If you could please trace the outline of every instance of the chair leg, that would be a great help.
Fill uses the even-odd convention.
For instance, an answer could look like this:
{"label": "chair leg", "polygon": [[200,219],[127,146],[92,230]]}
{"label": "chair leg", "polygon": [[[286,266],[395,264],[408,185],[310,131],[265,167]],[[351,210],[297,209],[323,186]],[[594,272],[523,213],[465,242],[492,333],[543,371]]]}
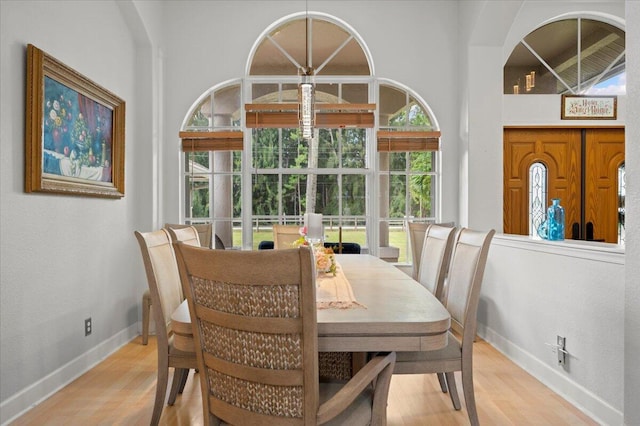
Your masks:
{"label": "chair leg", "polygon": [[450,396],[453,405],[455,410],[461,410],[461,406],[456,384],[454,372],[445,372],[446,381]]}
{"label": "chair leg", "polygon": [[144,293],[142,303],[143,308],[142,341],[143,346],[148,344],[149,327],[150,319],[151,298],[148,291]]}
{"label": "chair leg", "polygon": [[156,393],[152,417],[150,425],[153,426],[158,426],[163,409],[167,386],[168,378],[168,359],[166,357],[159,356],[158,365],[158,370],[156,388]]}
{"label": "chair leg", "polygon": [[190,370],[188,369],[186,369],[181,381],[180,385],[178,390],[179,394],[182,394],[187,381]]}
{"label": "chair leg", "polygon": [[447,389],[448,391],[445,375],[444,373],[437,373],[437,376],[441,389],[443,393],[447,393]]}
{"label": "chair leg", "polygon": [[189,369],[175,368],[169,397],[167,404],[171,406],[174,405],[178,393],[181,393],[181,389],[183,384],[186,380],[187,374],[188,376]]}
{"label": "chair leg", "polygon": [[463,391],[465,399],[465,404],[467,409],[470,422],[472,426],[476,426],[480,424],[478,418],[474,392],[472,367],[471,367],[470,363],[464,364],[463,362],[462,373],[462,377]]}

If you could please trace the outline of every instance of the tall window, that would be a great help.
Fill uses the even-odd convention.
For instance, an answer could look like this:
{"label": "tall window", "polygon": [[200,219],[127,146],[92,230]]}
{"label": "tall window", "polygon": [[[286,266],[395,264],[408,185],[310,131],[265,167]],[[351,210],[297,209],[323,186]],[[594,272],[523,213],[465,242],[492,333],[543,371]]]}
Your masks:
{"label": "tall window", "polygon": [[181,132],[183,157],[181,187],[181,198],[185,223],[212,223],[215,234],[222,240],[226,247],[242,246],[241,234],[234,229],[241,229],[242,219],[242,163],[243,135],[240,125],[241,85],[239,81],[233,81],[210,90],[197,101],[187,115]]}
{"label": "tall window", "polygon": [[386,102],[381,103],[379,116],[380,128],[378,135],[379,167],[378,172],[381,192],[380,213],[380,246],[385,248],[382,255],[394,260],[396,256],[403,261],[409,257],[409,242],[407,222],[412,221],[434,222],[439,220],[436,198],[438,183],[438,166],[439,132],[435,131],[437,127],[425,106],[411,93],[389,84],[382,83],[379,88],[380,98]]}
{"label": "tall window", "polygon": [[538,236],[537,231],[542,222],[546,219],[547,193],[547,168],[543,163],[537,162],[532,164],[529,170],[529,236]]}
{"label": "tall window", "polygon": [[328,240],[337,241],[341,229],[343,240],[366,245],[367,158],[365,129],[317,129],[311,143],[303,142],[299,137],[299,129],[254,129],[252,133],[252,168],[251,172],[252,202],[252,220],[256,228],[253,234],[254,243],[271,239],[270,228],[273,223],[297,224],[301,223],[304,213],[309,211],[323,214]]}
{"label": "tall window", "polygon": [[[322,213],[328,241],[358,242],[363,249],[393,261],[406,261],[408,240],[404,225],[410,219],[439,220],[436,203],[439,178],[437,163],[440,136],[435,119],[425,102],[409,89],[389,80],[382,81],[373,76],[373,63],[360,37],[343,22],[331,17],[303,13],[284,18],[263,33],[250,56],[245,77],[212,89],[195,102],[182,127],[184,210],[185,222],[214,222],[226,246],[256,248],[261,241],[272,240],[272,224],[300,224],[306,212]],[[299,130],[297,106],[300,68],[310,59],[315,89],[316,120],[312,139],[303,139]]]}

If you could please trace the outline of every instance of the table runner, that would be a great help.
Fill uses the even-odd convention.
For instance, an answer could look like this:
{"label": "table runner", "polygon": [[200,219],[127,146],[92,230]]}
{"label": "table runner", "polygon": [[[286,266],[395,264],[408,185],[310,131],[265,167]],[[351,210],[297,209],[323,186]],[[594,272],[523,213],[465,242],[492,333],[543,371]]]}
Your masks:
{"label": "table runner", "polygon": [[362,303],[357,302],[353,293],[351,285],[344,274],[340,265],[336,263],[336,275],[329,273],[319,273],[316,279],[316,293],[317,309],[338,309],[367,308]]}

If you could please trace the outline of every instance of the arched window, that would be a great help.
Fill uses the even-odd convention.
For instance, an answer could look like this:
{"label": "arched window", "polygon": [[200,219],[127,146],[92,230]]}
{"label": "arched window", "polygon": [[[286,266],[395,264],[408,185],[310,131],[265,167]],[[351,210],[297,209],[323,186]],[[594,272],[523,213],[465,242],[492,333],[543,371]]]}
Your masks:
{"label": "arched window", "polygon": [[[184,221],[188,223],[213,222],[215,231],[229,247],[256,248],[262,240],[272,240],[272,224],[300,224],[305,212],[323,213],[327,241],[356,242],[371,253],[384,255],[390,246],[396,250],[391,260],[406,261],[407,236],[402,225],[408,216],[439,221],[436,203],[439,180],[437,160],[440,138],[436,120],[425,102],[411,90],[395,82],[375,78],[371,56],[357,33],[345,23],[331,16],[311,12],[291,15],[273,24],[258,38],[249,57],[244,78],[215,86],[200,97],[186,115],[181,132],[183,152]],[[313,71],[311,79],[315,87],[315,124],[312,138],[302,138],[298,118],[300,71],[307,65]],[[391,219],[399,219],[399,226],[372,226]],[[381,185],[380,175],[393,176],[390,185]]]}
{"label": "arched window", "polygon": [[379,128],[377,142],[378,148],[378,179],[381,193],[380,200],[380,238],[381,256],[389,259],[404,258],[409,249],[409,237],[403,240],[404,244],[394,244],[391,240],[400,228],[408,232],[407,221],[435,222],[440,220],[436,194],[439,187],[439,170],[438,153],[440,140],[437,122],[424,103],[413,92],[390,81],[382,81],[379,85]]}
{"label": "arched window", "polygon": [[529,169],[529,236],[538,236],[537,231],[542,222],[545,220],[547,201],[547,168],[542,162],[534,162]]}
{"label": "arched window", "polygon": [[504,94],[591,94],[614,95],[626,93],[625,55],[625,33],[622,29],[602,21],[582,18],[560,20],[549,23],[529,33],[513,50],[504,68]]}

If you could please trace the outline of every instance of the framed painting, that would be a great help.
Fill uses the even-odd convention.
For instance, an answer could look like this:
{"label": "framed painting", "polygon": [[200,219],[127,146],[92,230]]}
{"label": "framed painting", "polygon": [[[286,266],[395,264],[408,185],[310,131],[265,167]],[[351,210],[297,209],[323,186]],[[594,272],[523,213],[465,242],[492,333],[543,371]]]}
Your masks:
{"label": "framed painting", "polygon": [[591,120],[595,119],[604,120],[613,120],[617,119],[617,96],[600,96],[578,95],[562,95],[561,119],[566,120]]}
{"label": "framed painting", "polygon": [[26,151],[25,192],[44,192],[96,197],[119,198],[124,197],[124,172],[125,102],[118,97],[29,43],[27,47],[26,111],[25,147]]}

